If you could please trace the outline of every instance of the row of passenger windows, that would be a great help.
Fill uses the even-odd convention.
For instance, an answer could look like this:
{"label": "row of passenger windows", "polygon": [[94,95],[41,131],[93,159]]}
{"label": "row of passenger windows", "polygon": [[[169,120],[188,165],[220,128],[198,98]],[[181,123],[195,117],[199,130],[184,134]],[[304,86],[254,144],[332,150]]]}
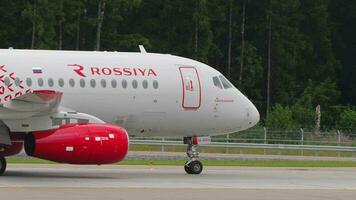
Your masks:
{"label": "row of passenger windows", "polygon": [[[119,87],[120,81],[115,80],[117,79],[111,79],[110,84],[111,88],[115,88]],[[97,82],[95,79],[91,79],[88,84],[91,88],[95,88],[97,86]],[[43,87],[46,81],[42,78],[37,78],[37,83],[39,87]],[[88,82],[84,79],[80,79],[79,81],[79,85],[81,88],[85,88]],[[141,84],[142,88],[146,89],[150,87],[149,85],[150,85],[148,80],[143,80]],[[106,79],[101,79],[99,84],[102,88],[106,88],[108,84]],[[50,78],[46,80],[49,87],[54,87],[55,83],[54,79]],[[135,89],[139,87],[139,84],[137,80],[132,80],[131,82],[131,86]],[[126,80],[121,80],[121,87],[123,88],[127,88],[129,84],[130,83]],[[70,87],[75,87],[76,83],[76,81],[72,78],[68,80],[68,83]],[[65,82],[63,78],[59,78],[61,79],[58,79],[58,85],[59,87],[63,87],[65,86]],[[153,80],[152,85],[153,89],[158,89],[159,85],[157,80]],[[26,84],[29,88],[33,84],[31,78],[27,78],[26,80]],[[15,85],[19,85],[20,81],[16,79],[15,80]]]}
{"label": "row of passenger windows", "polygon": [[214,76],[213,78],[213,82],[215,86],[221,89],[225,88],[224,89],[232,88],[232,84],[223,76],[219,75],[221,76]]}

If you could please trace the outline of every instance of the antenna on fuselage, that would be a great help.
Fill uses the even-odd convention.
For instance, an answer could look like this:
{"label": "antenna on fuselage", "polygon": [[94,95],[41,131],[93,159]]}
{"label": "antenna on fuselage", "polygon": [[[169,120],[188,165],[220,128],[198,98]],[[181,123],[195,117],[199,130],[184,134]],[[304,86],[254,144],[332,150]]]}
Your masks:
{"label": "antenna on fuselage", "polygon": [[143,45],[139,45],[140,52],[143,53],[147,53],[147,52],[144,47]]}

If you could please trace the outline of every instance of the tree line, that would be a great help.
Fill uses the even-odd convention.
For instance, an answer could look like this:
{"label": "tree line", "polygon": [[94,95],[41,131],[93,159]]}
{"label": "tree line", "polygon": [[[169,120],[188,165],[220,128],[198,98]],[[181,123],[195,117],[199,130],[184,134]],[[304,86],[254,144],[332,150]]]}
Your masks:
{"label": "tree line", "polygon": [[281,128],[292,128],[301,127],[314,129],[344,127],[356,127],[356,81],[355,77],[356,73],[356,27],[354,23],[356,19],[356,1],[347,0],[139,0],[0,0],[0,48],[33,49],[131,51],[137,51],[138,45],[142,43],[149,52],[169,53],[192,58],[208,64],[224,74],[245,94],[257,105],[262,117],[261,123],[270,127]]}

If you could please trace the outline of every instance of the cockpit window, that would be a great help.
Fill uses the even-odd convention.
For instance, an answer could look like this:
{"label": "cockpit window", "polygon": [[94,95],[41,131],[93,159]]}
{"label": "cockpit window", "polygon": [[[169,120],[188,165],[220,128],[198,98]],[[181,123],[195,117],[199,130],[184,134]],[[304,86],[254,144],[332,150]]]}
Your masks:
{"label": "cockpit window", "polygon": [[223,76],[219,76],[220,79],[225,89],[232,88],[232,86],[228,80],[224,77]]}
{"label": "cockpit window", "polygon": [[215,86],[221,89],[223,89],[223,88],[219,79],[217,76],[214,76],[213,78],[213,82]]}

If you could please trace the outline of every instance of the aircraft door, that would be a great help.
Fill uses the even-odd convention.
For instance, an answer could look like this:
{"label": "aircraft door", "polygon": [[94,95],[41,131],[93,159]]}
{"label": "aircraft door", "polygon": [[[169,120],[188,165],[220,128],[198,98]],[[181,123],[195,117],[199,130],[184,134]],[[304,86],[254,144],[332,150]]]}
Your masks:
{"label": "aircraft door", "polygon": [[181,67],[179,68],[182,81],[183,92],[182,107],[186,109],[196,109],[200,108],[201,104],[201,85],[198,72],[195,67]]}

